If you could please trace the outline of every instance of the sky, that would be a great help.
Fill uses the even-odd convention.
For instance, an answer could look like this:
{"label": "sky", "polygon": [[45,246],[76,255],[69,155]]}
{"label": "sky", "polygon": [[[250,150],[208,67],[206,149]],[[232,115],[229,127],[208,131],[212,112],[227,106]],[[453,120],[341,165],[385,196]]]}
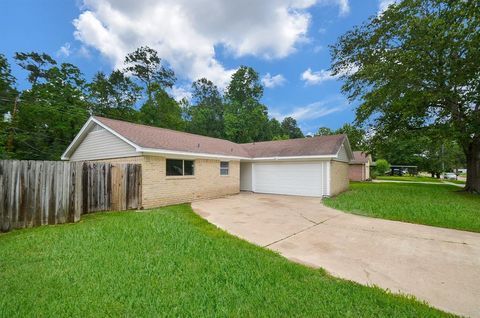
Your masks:
{"label": "sky", "polygon": [[[210,79],[221,89],[226,87],[232,73],[241,65],[251,66],[259,73],[265,89],[262,101],[268,108],[270,116],[281,120],[288,115],[294,117],[304,133],[315,133],[320,126],[335,129],[354,120],[357,101],[349,102],[341,90],[342,81],[331,76],[329,70],[331,59],[328,46],[334,44],[341,35],[385,9],[394,0],[169,0],[0,0],[0,54],[4,54],[13,65],[14,52],[46,52],[60,62],[73,63],[80,68],[88,80],[98,71],[108,72],[121,66],[125,55],[140,46],[147,45],[157,50],[160,56],[176,73],[178,80],[171,93],[176,98],[188,97],[192,81],[202,77]],[[11,65],[19,88],[28,87],[25,74],[19,67]]]}

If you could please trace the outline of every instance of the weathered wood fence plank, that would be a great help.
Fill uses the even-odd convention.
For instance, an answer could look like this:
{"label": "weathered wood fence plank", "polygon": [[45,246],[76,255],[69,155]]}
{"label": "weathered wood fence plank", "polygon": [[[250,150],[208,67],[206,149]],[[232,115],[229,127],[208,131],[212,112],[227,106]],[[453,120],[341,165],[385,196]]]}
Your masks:
{"label": "weathered wood fence plank", "polygon": [[82,214],[91,212],[115,210],[137,209],[141,207],[141,165],[135,164],[113,164],[101,162],[60,162],[0,160],[0,231],[8,231],[12,229],[79,221]]}

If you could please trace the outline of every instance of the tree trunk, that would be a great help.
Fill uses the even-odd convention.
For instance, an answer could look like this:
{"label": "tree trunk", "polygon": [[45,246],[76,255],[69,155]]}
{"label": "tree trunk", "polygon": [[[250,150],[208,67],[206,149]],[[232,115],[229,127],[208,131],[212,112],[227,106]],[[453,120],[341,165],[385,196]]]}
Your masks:
{"label": "tree trunk", "polygon": [[468,146],[465,152],[466,156],[467,166],[467,179],[465,189],[468,192],[480,194],[480,140],[473,140]]}

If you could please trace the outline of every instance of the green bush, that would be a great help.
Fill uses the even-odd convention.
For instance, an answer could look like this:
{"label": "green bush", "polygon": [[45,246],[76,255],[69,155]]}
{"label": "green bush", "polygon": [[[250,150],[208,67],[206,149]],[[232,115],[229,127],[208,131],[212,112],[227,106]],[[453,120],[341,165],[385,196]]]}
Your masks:
{"label": "green bush", "polygon": [[376,162],[376,169],[375,169],[378,175],[385,175],[385,174],[389,169],[390,171],[390,164],[384,159],[378,159]]}

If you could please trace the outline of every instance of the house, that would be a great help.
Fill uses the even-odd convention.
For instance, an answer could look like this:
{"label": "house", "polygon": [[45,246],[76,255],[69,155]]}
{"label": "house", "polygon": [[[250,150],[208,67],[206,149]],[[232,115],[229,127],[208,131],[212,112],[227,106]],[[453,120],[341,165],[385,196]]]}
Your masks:
{"label": "house", "polygon": [[349,179],[352,181],[364,181],[370,179],[370,168],[372,164],[372,159],[371,155],[361,151],[354,151],[353,154],[354,159],[350,161],[349,172]]}
{"label": "house", "polygon": [[148,208],[228,195],[237,193],[241,190],[265,193],[322,197],[334,195],[346,190],[349,184],[348,175],[348,163],[353,157],[347,135],[322,136],[298,139],[240,144],[225,140],[99,117],[91,117],[85,124],[62,156],[62,160],[79,161],[106,161],[114,163],[138,163],[142,165],[142,203],[144,208]]}

